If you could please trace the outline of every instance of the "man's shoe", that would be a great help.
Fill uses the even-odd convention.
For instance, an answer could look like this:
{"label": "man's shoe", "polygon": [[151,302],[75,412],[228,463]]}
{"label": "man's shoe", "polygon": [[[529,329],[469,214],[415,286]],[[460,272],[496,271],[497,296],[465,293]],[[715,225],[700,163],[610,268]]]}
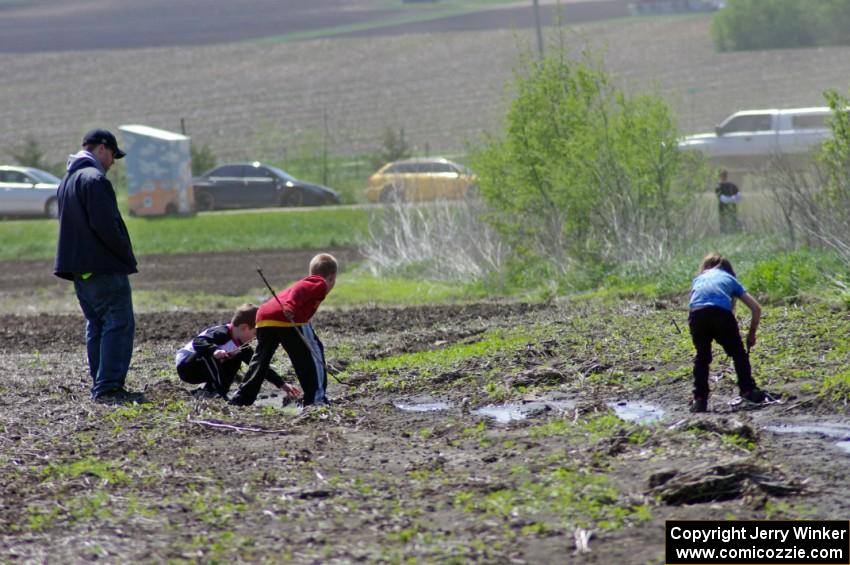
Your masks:
{"label": "man's shoe", "polygon": [[141,403],[145,401],[143,393],[132,392],[125,390],[122,386],[122,388],[113,389],[102,393],[93,398],[93,402],[100,404],[122,404]]}
{"label": "man's shoe", "polygon": [[707,412],[707,399],[703,398],[695,398],[691,401],[690,408],[690,412],[695,413],[702,413]]}

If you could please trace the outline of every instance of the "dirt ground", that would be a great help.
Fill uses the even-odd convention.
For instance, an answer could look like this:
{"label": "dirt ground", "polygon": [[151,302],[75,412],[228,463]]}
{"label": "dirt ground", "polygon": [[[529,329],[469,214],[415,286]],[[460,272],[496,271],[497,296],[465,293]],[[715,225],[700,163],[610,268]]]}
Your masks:
{"label": "dirt ground", "polygon": [[[58,0],[43,0],[20,2],[0,1],[0,53],[17,53],[104,49],[131,49],[155,47],[201,45],[245,41],[294,33],[307,33],[330,28],[365,26],[369,28],[351,33],[360,36],[395,35],[410,33],[448,32],[527,28],[534,27],[534,13],[529,4],[497,6],[493,9],[480,8],[471,14],[451,15],[416,23],[391,24],[395,20],[410,18],[412,14],[445,13],[446,8],[439,4],[420,4],[413,13],[410,6],[395,5],[379,0],[288,0],[285,6],[278,0],[252,0],[248,3],[217,0],[149,0],[143,5],[125,0],[78,0],[72,8]],[[543,25],[549,25],[561,15],[574,23],[629,16],[626,0],[567,0],[563,6],[544,3],[539,9]],[[373,26],[374,22],[388,22],[381,26]]]}
{"label": "dirt ground", "polygon": [[[846,340],[850,317],[845,309],[813,305],[768,307],[753,364],[760,384],[785,394],[784,403],[746,412],[728,404],[736,394],[733,371],[719,350],[713,367],[711,412],[697,417],[688,413],[690,347],[681,303],[625,301],[610,303],[484,303],[403,308],[320,309],[314,324],[343,383],[330,380],[331,407],[304,411],[285,406],[273,388],[266,388],[256,406],[236,409],[219,400],[198,398],[172,374],[172,353],[197,329],[225,318],[229,312],[148,312],[137,315],[138,333],[127,387],[144,393],[143,403],[111,406],[90,403],[80,315],[3,315],[0,393],[0,562],[97,562],[490,563],[662,563],[665,519],[848,518],[850,504],[845,493],[850,425],[846,405],[817,393],[824,376],[840,372],[850,361]],[[134,282],[181,289],[210,263],[228,265],[237,258],[221,255],[160,257]],[[0,298],[35,304],[51,277],[42,264],[0,264]],[[210,293],[239,286],[230,269],[222,269],[213,280],[196,282]],[[504,423],[476,411],[507,403],[524,418]],[[644,409],[645,421],[631,422],[616,416],[618,408]],[[575,539],[592,531],[588,552],[577,553]],[[819,432],[791,433],[791,425],[819,426]],[[291,379],[288,363],[278,354],[279,369]]]}

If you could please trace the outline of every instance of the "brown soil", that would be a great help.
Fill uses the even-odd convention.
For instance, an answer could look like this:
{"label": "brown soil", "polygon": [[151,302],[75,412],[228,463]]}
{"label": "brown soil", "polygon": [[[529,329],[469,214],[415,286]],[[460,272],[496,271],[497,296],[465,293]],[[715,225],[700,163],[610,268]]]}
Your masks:
{"label": "brown soil", "polygon": [[[167,0],[148,0],[144,5],[118,0],[81,0],[72,10],[58,0],[42,0],[38,2],[0,3],[0,52],[15,53],[103,49],[132,49],[154,47],[218,44],[392,20],[411,15],[411,10],[400,6],[388,7],[387,3],[371,0],[288,0],[283,8],[278,0],[252,0],[250,7],[229,1],[189,0],[174,2]],[[534,27],[534,15],[530,5],[505,7],[440,18],[412,24],[387,25],[352,33],[361,36],[524,28]],[[540,17],[544,25],[550,25],[561,12],[571,23],[629,16],[626,0],[573,1],[564,6],[546,5],[540,7]],[[417,13],[445,10],[444,6],[427,4],[417,7]]]}
{"label": "brown soil", "polygon": [[[629,563],[662,562],[664,519],[846,518],[850,505],[843,489],[849,460],[825,437],[769,434],[766,424],[810,417],[810,408],[821,407],[821,419],[847,423],[847,411],[805,395],[753,412],[737,412],[725,404],[735,389],[723,364],[710,413],[695,419],[685,410],[689,389],[686,348],[673,361],[634,346],[659,328],[670,331],[670,311],[639,303],[607,305],[480,303],[410,308],[356,308],[343,311],[321,310],[314,321],[333,365],[349,368],[346,386],[330,381],[331,408],[297,415],[283,410],[270,388],[256,407],[234,408],[214,399],[198,400],[174,377],[170,364],[174,350],[198,328],[226,317],[228,312],[156,312],[139,314],[137,339],[128,387],[144,391],[146,404],[109,406],[90,403],[80,315],[3,315],[0,402],[0,557],[11,562],[147,561],[344,563],[375,562],[542,563],[548,562]],[[530,331],[530,342],[492,353],[462,357],[448,367],[420,361],[383,370],[358,368],[357,362],[478,342],[489,331]],[[244,260],[235,253],[207,256],[168,256],[149,260],[135,285],[153,284],[153,272],[164,274],[157,284],[183,290],[186,278],[166,273],[199,273]],[[554,407],[506,426],[470,412],[493,401],[499,391],[515,402],[530,398],[565,399],[573,403],[565,415]],[[581,499],[589,485],[550,504],[539,492],[564,471],[580,477],[606,477],[614,490],[602,497]],[[649,401],[666,412],[661,424],[640,426],[599,419],[612,413],[605,403],[622,399]],[[701,489],[695,505],[666,504],[654,497],[651,483],[672,468]],[[759,473],[758,482],[737,476],[732,495],[713,499],[699,473],[705,468]],[[401,412],[393,403],[435,399],[451,404],[447,411],[427,413]],[[19,286],[16,273],[35,270],[33,264],[6,263],[0,269],[0,293]],[[213,292],[241,284],[233,270],[224,268],[198,286]],[[574,555],[573,534],[577,527],[593,529],[589,554]],[[790,484],[792,493],[784,497],[754,486]],[[639,378],[660,375],[651,387],[637,387]],[[621,509],[623,517],[615,519],[596,506]],[[652,517],[641,520],[635,509],[645,503]],[[751,450],[732,443],[735,438],[754,442]],[[610,529],[600,522],[605,516],[617,523]],[[292,253],[292,264],[303,265],[303,258]],[[687,347],[687,342],[671,340],[671,347]],[[507,508],[498,504],[516,492]],[[37,275],[26,281],[37,289]]]}

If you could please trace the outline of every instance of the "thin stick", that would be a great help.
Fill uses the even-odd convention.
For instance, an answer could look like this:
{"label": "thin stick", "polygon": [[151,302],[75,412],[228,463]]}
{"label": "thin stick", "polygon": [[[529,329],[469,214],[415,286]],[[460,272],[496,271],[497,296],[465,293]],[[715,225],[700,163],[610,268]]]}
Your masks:
{"label": "thin stick", "polygon": [[679,327],[674,317],[672,316],[671,315],[671,320],[678,334],[681,334],[682,332]]}
{"label": "thin stick", "polygon": [[203,426],[240,432],[269,433],[278,434],[287,433],[291,433],[291,430],[270,430],[262,428],[256,428],[239,426],[204,420],[197,420],[188,415],[187,418],[188,422]]}

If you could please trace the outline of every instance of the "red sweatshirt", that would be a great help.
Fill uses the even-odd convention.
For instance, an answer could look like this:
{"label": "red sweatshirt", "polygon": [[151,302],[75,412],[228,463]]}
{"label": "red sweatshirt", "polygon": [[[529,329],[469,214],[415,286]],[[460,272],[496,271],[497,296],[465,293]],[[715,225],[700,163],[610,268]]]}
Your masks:
{"label": "red sweatshirt", "polygon": [[[309,322],[328,293],[328,287],[324,278],[317,275],[311,275],[299,281],[277,294],[277,300],[273,298],[268,300],[260,306],[256,318],[256,327],[287,327],[304,325]],[[287,310],[294,314],[294,323],[287,320],[283,314],[280,304]]]}

